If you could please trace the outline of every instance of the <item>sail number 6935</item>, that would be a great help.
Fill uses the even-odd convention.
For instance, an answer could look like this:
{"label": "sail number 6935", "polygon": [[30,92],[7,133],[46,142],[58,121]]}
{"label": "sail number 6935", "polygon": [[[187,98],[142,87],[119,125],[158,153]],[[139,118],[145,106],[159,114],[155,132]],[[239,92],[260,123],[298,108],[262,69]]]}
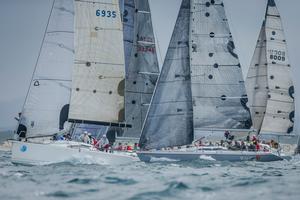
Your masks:
{"label": "sail number 6935", "polygon": [[106,17],[111,18],[116,18],[117,15],[116,11],[106,10],[102,10],[98,9],[97,11],[96,9],[96,16]]}

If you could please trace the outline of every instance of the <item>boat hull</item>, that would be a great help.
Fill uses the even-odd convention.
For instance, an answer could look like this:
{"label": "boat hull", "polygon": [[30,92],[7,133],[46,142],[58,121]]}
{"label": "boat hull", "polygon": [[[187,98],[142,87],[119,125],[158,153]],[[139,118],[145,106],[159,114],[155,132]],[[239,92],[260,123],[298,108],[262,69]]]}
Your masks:
{"label": "boat hull", "polygon": [[67,162],[80,161],[78,162],[106,165],[127,164],[138,160],[135,153],[119,152],[109,153],[96,150],[92,150],[89,146],[83,143],[71,142],[66,141],[58,142],[52,142],[45,144],[26,142],[16,141],[12,141],[12,155],[11,162],[16,164],[31,165],[43,165],[55,163]]}
{"label": "boat hull", "polygon": [[140,160],[145,162],[166,161],[188,161],[202,159],[206,160],[227,161],[233,162],[248,161],[256,161],[265,162],[278,161],[283,160],[283,158],[273,153],[269,152],[260,152],[238,151],[233,151],[228,150],[224,151],[196,151],[192,152],[178,151],[144,151],[136,152]]}

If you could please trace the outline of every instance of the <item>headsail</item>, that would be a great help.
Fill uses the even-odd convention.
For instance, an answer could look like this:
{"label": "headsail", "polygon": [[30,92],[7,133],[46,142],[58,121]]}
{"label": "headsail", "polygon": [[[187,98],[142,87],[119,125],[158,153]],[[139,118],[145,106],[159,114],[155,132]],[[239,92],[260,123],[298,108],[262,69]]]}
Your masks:
{"label": "headsail", "polygon": [[73,0],[54,0],[45,33],[39,56],[30,86],[21,115],[18,129],[20,130],[25,126],[27,130],[27,136],[47,135],[55,133],[64,128],[64,122],[67,121],[68,115],[68,104],[70,99],[71,81],[71,70],[74,59],[74,49],[73,45],[74,39],[74,33],[73,29],[74,21],[74,15]]}
{"label": "headsail", "polygon": [[140,145],[142,149],[152,149],[189,144],[193,141],[193,123],[191,91],[190,66],[189,57],[189,38],[190,4],[190,0],[183,0],[176,23],[163,66],[155,90],[147,116],[145,121],[140,140]]}
{"label": "headsail", "polygon": [[124,121],[124,96],[125,72],[123,36],[123,32],[119,4],[119,0],[77,0],[75,3],[76,18],[75,19],[75,65],[73,69],[72,86],[71,102],[70,106],[69,121],[73,122],[109,125],[118,125]]}
{"label": "headsail", "polygon": [[260,34],[257,43],[256,47],[247,76],[246,86],[248,94],[249,101],[249,105],[253,122],[253,128],[258,131],[260,131],[264,117],[265,117],[266,108],[268,96],[268,82],[267,77],[268,79],[267,69],[266,44],[265,21],[261,28]]}
{"label": "headsail", "polygon": [[245,87],[240,63],[237,55],[235,51],[235,45],[229,27],[225,12],[224,5],[222,0],[206,1],[208,0],[191,0],[191,17],[190,46],[191,78],[193,102],[193,106],[194,126],[195,130],[216,129],[249,129],[252,124],[249,109],[246,104],[248,100]]}
{"label": "headsail", "polygon": [[[291,68],[287,53],[287,46],[280,15],[274,0],[269,0],[268,2],[265,20],[265,26],[263,26],[265,49],[262,51],[260,56],[266,56],[266,72],[257,70],[257,76],[266,76],[267,84],[266,83],[267,93],[267,102],[259,100],[259,104],[266,107],[265,113],[263,113],[264,117],[258,119],[263,121],[257,121],[257,125],[262,123],[261,127],[257,126],[257,129],[260,130],[260,133],[282,135],[289,134],[293,131],[294,117],[294,89],[291,77]],[[249,86],[249,90],[255,91],[253,94],[249,93],[251,95],[257,95],[256,86],[250,83],[250,79],[248,77]],[[260,115],[259,110],[251,114]],[[249,73],[251,73],[251,67]]]}
{"label": "headsail", "polygon": [[[126,64],[126,79],[125,83],[126,87],[125,92],[125,117],[126,123],[132,125],[132,128],[126,129],[124,135],[127,137],[134,137],[139,138],[141,133],[142,126],[147,112],[157,79],[159,73],[159,69],[155,45],[155,39],[153,31],[150,8],[149,5],[148,0],[139,0],[135,2],[134,15],[134,33],[133,46],[131,49],[128,44],[124,52],[132,50],[130,58],[128,66]],[[125,22],[130,12],[125,9],[124,22]],[[125,8],[133,9],[125,3]],[[128,24],[124,24],[124,27],[128,26]]]}

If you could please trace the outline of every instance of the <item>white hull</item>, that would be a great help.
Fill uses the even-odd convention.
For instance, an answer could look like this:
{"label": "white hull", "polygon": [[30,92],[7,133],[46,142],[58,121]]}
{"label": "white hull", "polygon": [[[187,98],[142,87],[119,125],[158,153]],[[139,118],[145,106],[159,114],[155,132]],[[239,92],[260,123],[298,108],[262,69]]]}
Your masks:
{"label": "white hull", "polygon": [[116,152],[110,153],[99,151],[95,149],[91,146],[83,143],[66,141],[59,141],[44,143],[36,143],[16,141],[12,141],[12,163],[28,165],[44,165],[48,164],[65,162],[80,161],[86,162],[94,164],[107,165],[114,165],[131,163],[138,160],[135,153],[120,152]]}
{"label": "white hull", "polygon": [[171,151],[163,150],[165,151],[155,150],[151,151],[144,151],[136,152],[141,161],[147,162],[164,161],[181,161],[200,160],[227,161],[233,162],[246,161],[254,161],[267,162],[283,160],[289,157],[276,155],[275,153],[269,152],[257,151],[259,152],[253,151],[254,152],[248,151],[242,151],[220,150],[207,150],[185,151],[175,150]]}

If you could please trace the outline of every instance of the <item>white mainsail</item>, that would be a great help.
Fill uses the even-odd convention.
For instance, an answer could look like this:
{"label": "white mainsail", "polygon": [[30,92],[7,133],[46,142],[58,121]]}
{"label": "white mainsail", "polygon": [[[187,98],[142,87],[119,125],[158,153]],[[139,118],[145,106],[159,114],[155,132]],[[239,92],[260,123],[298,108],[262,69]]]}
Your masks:
{"label": "white mainsail", "polygon": [[71,82],[71,70],[74,58],[74,46],[73,48],[74,34],[73,28],[74,22],[74,15],[73,0],[54,0],[52,6],[40,52],[30,86],[21,114],[19,123],[18,132],[27,130],[27,136],[36,136],[53,134],[64,128],[64,123],[67,119],[68,110],[68,106],[70,98]]}
{"label": "white mainsail", "polygon": [[194,132],[200,129],[205,130],[249,129],[252,125],[249,109],[246,105],[247,101],[247,97],[241,69],[237,55],[234,51],[235,48],[225,14],[224,6],[222,0],[213,0],[209,1],[201,0],[183,0],[176,23],[165,60],[155,90],[147,116],[142,131],[140,142],[141,149],[158,149],[166,147],[177,146],[191,144],[194,138]]}
{"label": "white mainsail", "polygon": [[[247,86],[252,102],[254,99],[257,103],[257,106],[266,107],[265,111],[261,110],[253,109],[254,103],[250,103],[252,107],[252,116],[256,119],[254,126],[261,134],[266,134],[285,135],[293,132],[294,116],[294,89],[291,77],[291,68],[287,52],[287,46],[280,15],[274,0],[268,0],[267,10],[266,12],[264,24],[261,31],[262,36],[260,36],[262,41],[260,41],[264,47],[261,51],[259,56],[266,61],[264,66],[265,70],[261,69],[263,63],[259,63],[258,57],[254,56],[253,61],[254,65],[252,64],[248,73],[247,82]],[[252,77],[254,69],[256,70],[255,77],[265,77],[263,85],[255,84]],[[259,95],[264,96],[263,100],[258,98]],[[265,96],[267,96],[267,100],[265,100]],[[262,89],[259,87],[265,87]]]}
{"label": "white mainsail", "polygon": [[[155,40],[153,29],[149,4],[147,0],[138,0],[134,2],[135,8],[131,8],[131,1],[125,1],[124,22],[124,26],[128,32],[124,32],[125,37],[127,36],[128,41],[124,42],[129,44],[125,46],[125,53],[131,49],[131,55],[127,59],[128,65],[126,65],[125,97],[125,117],[126,123],[131,125],[133,127],[125,130],[124,136],[139,138],[144,120],[147,112],[157,79],[159,72],[158,62],[156,53]],[[133,21],[134,23],[133,35],[131,35],[130,26],[128,23]],[[130,46],[130,36],[133,36],[133,41],[132,46]],[[132,10],[134,13],[133,19],[131,19]]]}
{"label": "white mainsail", "polygon": [[75,65],[73,69],[72,88],[69,118],[70,122],[110,125],[118,125],[124,121],[124,99],[125,69],[123,37],[123,31],[119,4],[119,0],[78,0],[74,2],[76,15],[75,20]]}

